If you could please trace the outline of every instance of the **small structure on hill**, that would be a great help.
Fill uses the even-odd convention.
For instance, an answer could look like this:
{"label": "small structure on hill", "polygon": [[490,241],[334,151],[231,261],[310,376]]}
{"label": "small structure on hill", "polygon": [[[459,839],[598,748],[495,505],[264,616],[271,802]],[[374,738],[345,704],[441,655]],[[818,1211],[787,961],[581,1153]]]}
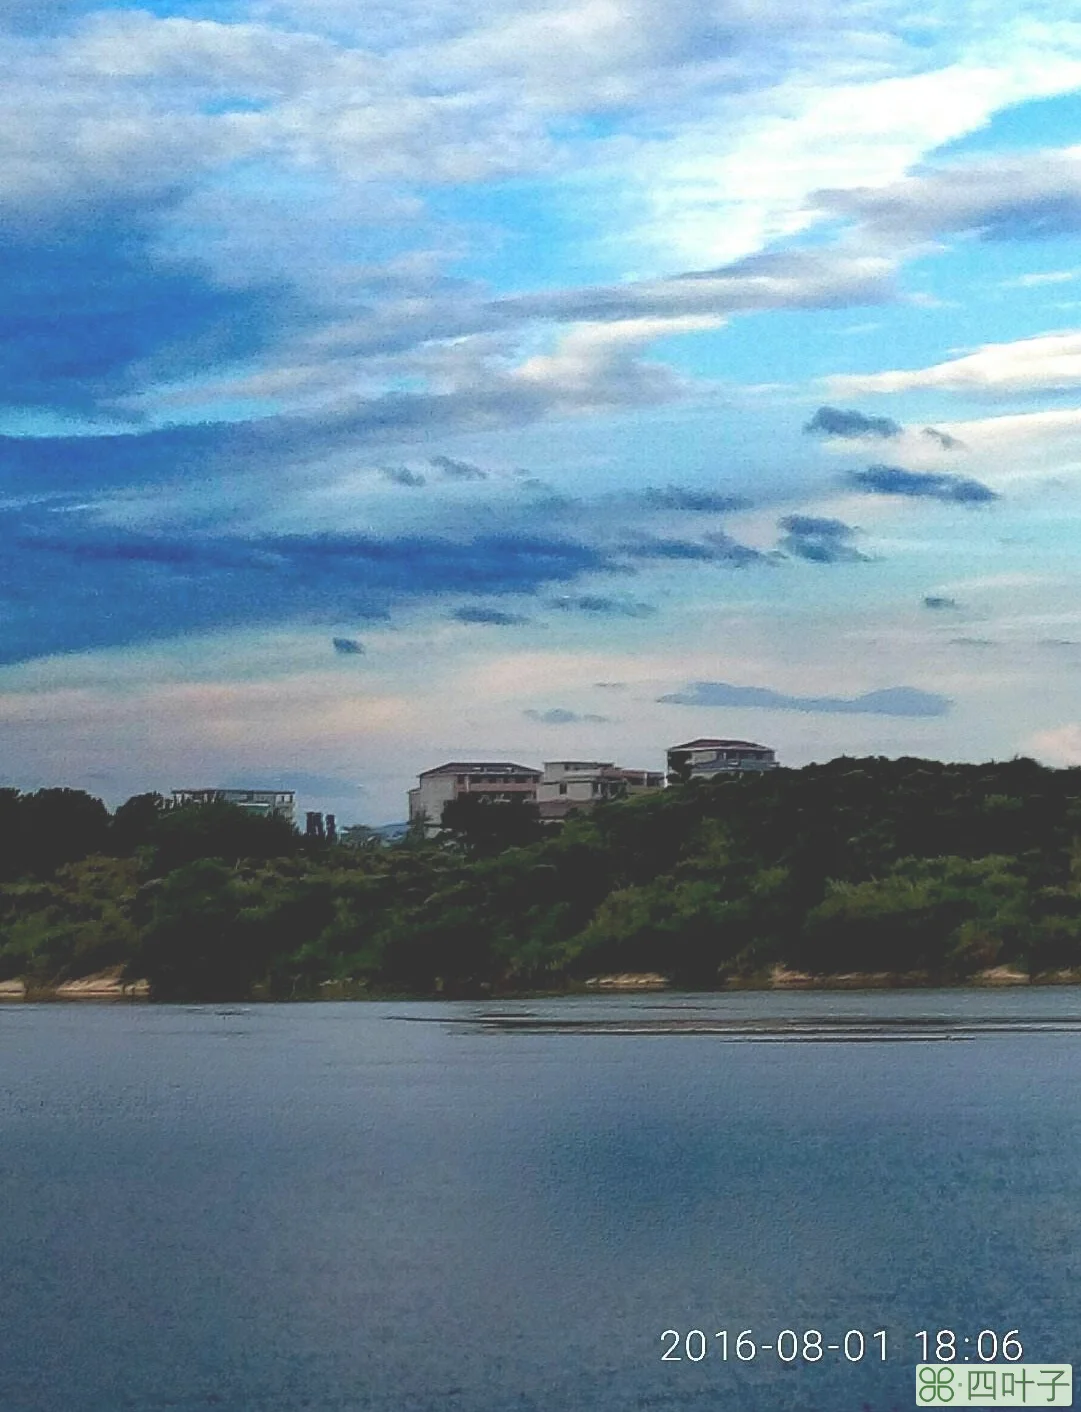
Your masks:
{"label": "small structure on hill", "polygon": [[272,789],[201,788],[197,789],[173,789],[172,794],[174,808],[190,804],[228,803],[265,816],[274,814],[284,818],[290,823],[294,822],[295,790]]}
{"label": "small structure on hill", "polygon": [[537,799],[542,822],[559,822],[573,811],[587,811],[599,803],[664,788],[664,773],[622,768],[611,762],[572,760],[546,762],[537,791]]}
{"label": "small structure on hill", "polygon": [[750,741],[716,738],[700,738],[669,748],[667,752],[668,780],[670,784],[685,783],[697,778],[708,779],[731,773],[758,772],[779,768],[775,751],[769,747]]}

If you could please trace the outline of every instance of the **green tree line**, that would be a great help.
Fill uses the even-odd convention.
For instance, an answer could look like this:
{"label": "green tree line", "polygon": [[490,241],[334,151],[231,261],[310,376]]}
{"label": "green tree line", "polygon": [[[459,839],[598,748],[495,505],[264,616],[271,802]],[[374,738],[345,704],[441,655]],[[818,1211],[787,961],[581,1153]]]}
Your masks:
{"label": "green tree line", "polygon": [[566,988],[605,972],[657,971],[681,986],[707,988],[761,977],[777,964],[816,975],[887,971],[954,983],[994,965],[1012,965],[1040,977],[1081,966],[1081,769],[1051,770],[1026,759],[977,765],[874,757],[687,784],[598,807],[550,833],[527,810],[488,805],[450,810],[439,838],[413,833],[393,846],[356,829],[348,846],[304,839],[288,823],[221,803],[170,809],[159,795],[139,795],[113,812],[80,790],[0,791],[0,980],[20,977],[40,989],[112,965],[149,980],[153,997],[168,1001],[359,994],[461,995]]}

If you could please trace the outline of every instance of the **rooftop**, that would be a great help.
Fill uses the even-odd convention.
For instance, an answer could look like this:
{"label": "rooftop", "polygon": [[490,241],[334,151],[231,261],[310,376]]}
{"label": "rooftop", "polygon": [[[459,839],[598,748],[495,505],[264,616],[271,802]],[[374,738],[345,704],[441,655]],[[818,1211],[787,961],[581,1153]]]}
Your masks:
{"label": "rooftop", "polygon": [[435,768],[420,773],[418,779],[434,775],[468,773],[503,773],[514,772],[532,775],[538,775],[542,772],[534,767],[526,767],[510,762],[450,762]]}
{"label": "rooftop", "polygon": [[700,738],[669,748],[673,750],[681,750],[701,748],[738,748],[758,750],[767,750],[771,748],[758,743],[741,740],[714,738]]}
{"label": "rooftop", "polygon": [[296,790],[273,786],[269,787],[255,786],[205,786],[199,787],[173,788],[172,794],[191,793],[241,794],[278,794],[295,796]]}

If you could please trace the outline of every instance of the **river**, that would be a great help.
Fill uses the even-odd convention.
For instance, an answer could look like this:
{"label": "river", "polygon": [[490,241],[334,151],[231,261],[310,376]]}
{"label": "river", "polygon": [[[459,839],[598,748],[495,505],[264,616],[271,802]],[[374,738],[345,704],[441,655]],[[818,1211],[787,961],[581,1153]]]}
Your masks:
{"label": "river", "polygon": [[[195,1412],[436,1412],[885,1412],[913,1406],[919,1331],[953,1330],[959,1354],[975,1361],[977,1336],[1018,1330],[1026,1361],[1081,1362],[1081,989],[612,996],[508,1003],[378,1003],[186,1007],[127,1004],[10,1005],[0,1008],[0,1406],[6,1412]],[[863,1358],[846,1358],[845,1335],[863,1335]]]}

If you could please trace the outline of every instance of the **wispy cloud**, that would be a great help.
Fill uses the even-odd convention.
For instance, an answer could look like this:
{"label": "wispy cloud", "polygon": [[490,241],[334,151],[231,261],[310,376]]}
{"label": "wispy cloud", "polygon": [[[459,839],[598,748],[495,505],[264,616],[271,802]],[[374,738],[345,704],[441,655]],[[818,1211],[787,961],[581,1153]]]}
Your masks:
{"label": "wispy cloud", "polygon": [[1002,281],[1000,287],[1027,289],[1058,285],[1075,281],[1081,274],[1081,270],[1075,269],[1065,270],[1033,271]]}
{"label": "wispy cloud", "polygon": [[948,232],[972,232],[987,240],[1030,239],[1068,235],[1081,228],[1081,147],[1027,151],[1022,155],[997,152],[944,163],[937,169],[889,183],[818,192],[813,199],[820,211],[858,219],[870,232],[896,240],[914,240]]}
{"label": "wispy cloud", "polygon": [[836,391],[862,393],[890,393],[925,388],[935,388],[948,391],[999,394],[1033,391],[1057,391],[1081,387],[1081,333],[1069,332],[1036,336],[1007,343],[988,344],[973,353],[920,369],[893,370],[870,374],[847,374],[833,376],[827,380]]}

